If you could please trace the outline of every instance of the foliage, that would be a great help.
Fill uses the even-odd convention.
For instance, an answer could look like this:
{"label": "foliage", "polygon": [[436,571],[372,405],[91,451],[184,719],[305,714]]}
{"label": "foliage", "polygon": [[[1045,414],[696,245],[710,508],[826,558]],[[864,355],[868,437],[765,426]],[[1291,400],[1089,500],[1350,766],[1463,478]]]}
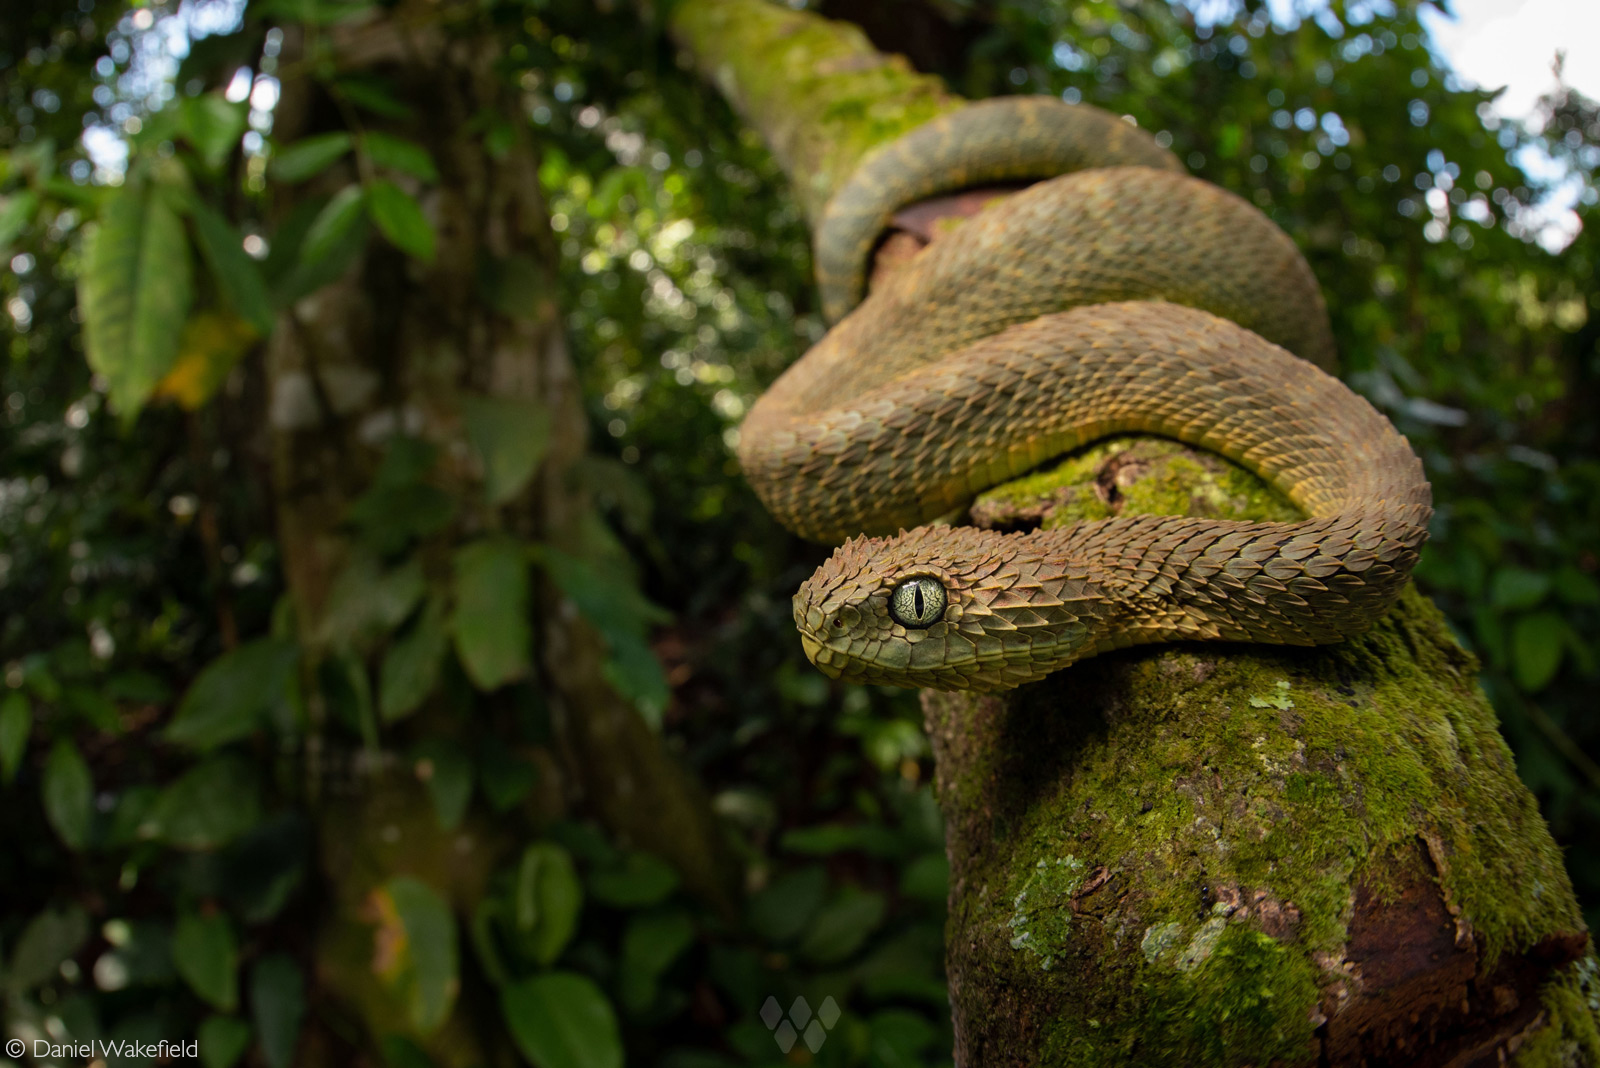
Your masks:
{"label": "foliage", "polygon": [[[304,1049],[333,1048],[332,1060],[429,1065],[464,1012],[539,1068],[652,1063],[692,1068],[779,1060],[761,1003],[834,998],[846,1010],[815,1059],[835,1064],[941,1064],[951,1043],[939,950],[947,876],[918,708],[907,694],[836,687],[808,669],[793,639],[786,599],[818,557],[774,526],[741,481],[728,449],[752,397],[820,333],[802,219],[774,163],[648,22],[567,0],[499,0],[483,5],[503,46],[499,72],[523,100],[525,129],[485,114],[470,128],[492,155],[531,138],[562,264],[552,295],[531,263],[508,259],[481,295],[513,309],[535,293],[563,308],[596,438],[581,470],[607,518],[584,561],[518,538],[505,520],[552,446],[548,414],[496,397],[461,404],[478,479],[462,485],[431,445],[398,435],[345,518],[353,545],[313,634],[298,627],[284,594],[260,424],[267,403],[262,344],[285,313],[377,246],[424,265],[441,249],[428,192],[460,176],[400,128],[408,109],[395,83],[312,65],[338,126],[279,144],[268,106],[287,27],[325,49],[333,26],[386,13],[380,4],[252,0],[231,25],[218,3],[174,7],[46,0],[0,20],[0,284],[9,320],[0,391],[0,781],[8,812],[0,864],[30,876],[10,889],[0,931],[9,1034],[199,1038],[205,1064],[290,1064]],[[1600,831],[1600,736],[1588,711],[1600,642],[1596,422],[1583,403],[1600,378],[1600,307],[1593,226],[1555,255],[1529,229],[1540,190],[1514,163],[1532,145],[1566,161],[1583,187],[1579,215],[1593,221],[1600,117],[1575,93],[1549,99],[1542,136],[1501,122],[1427,53],[1416,7],[1336,2],[1311,21],[1276,25],[1253,3],[1208,26],[1159,0],[975,8],[956,24],[946,77],[967,95],[1048,90],[1134,115],[1208,179],[1255,199],[1306,249],[1327,294],[1350,378],[1413,439],[1433,478],[1440,514],[1420,576],[1478,655],[1509,738],[1560,839],[1575,844]],[[679,748],[731,830],[749,891],[742,916],[718,915],[653,854],[611,841],[578,814],[530,818],[552,730],[535,677],[528,603],[547,580],[603,637],[607,680]],[[310,938],[331,907],[315,888],[320,807],[304,763],[313,743],[343,752],[403,753],[441,830],[508,829],[516,842],[470,902],[439,881],[397,871],[365,903],[396,1031],[363,1039],[322,1010]],[[1568,863],[1596,922],[1600,858],[1574,849]],[[126,163],[96,164],[81,146],[86,127],[128,147]],[[156,62],[166,39],[184,41],[182,64]]]}

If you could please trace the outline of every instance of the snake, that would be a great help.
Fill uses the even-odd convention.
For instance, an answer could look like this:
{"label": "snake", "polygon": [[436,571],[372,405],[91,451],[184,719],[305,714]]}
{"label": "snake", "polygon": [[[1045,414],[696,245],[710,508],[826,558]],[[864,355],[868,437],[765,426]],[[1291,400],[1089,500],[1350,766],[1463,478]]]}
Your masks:
{"label": "snake", "polygon": [[[817,227],[815,259],[822,305],[834,325],[754,402],[740,428],[737,459],[764,506],[803,538],[838,546],[793,597],[793,616],[806,655],[825,675],[852,683],[998,694],[1092,656],[1141,644],[1211,640],[1307,646],[1343,641],[1366,631],[1400,596],[1427,536],[1432,494],[1417,454],[1383,414],[1336,378],[1336,345],[1318,281],[1291,238],[1248,200],[1192,176],[1147,132],[1105,111],[1048,97],[1006,97],[972,104],[934,119],[871,152],[831,196]],[[941,523],[986,490],[1104,437],[1133,432],[1163,436],[1220,454],[1282,490],[1305,518],[1280,523],[1173,516],[1123,516],[1028,532],[993,531]],[[930,196],[1000,181],[1032,181],[935,239],[899,270],[864,294],[872,251],[897,210]]]}

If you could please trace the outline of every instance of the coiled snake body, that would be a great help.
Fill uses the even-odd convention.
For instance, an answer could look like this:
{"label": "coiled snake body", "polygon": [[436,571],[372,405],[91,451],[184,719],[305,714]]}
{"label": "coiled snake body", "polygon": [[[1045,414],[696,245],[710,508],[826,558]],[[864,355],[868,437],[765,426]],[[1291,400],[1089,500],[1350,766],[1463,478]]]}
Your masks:
{"label": "coiled snake body", "polygon": [[[1365,630],[1399,595],[1426,535],[1431,495],[1418,458],[1386,419],[1332,376],[1334,348],[1317,282],[1289,238],[1246,201],[1188,176],[1149,136],[1103,112],[1046,98],[1007,98],[974,105],[921,127],[869,157],[829,204],[818,233],[818,270],[826,310],[840,316],[859,298],[873,245],[894,210],[932,194],[1004,179],[1047,178],[989,208],[932,244],[849,313],[758,400],[741,429],[740,462],[764,502],[785,525],[814,540],[845,542],[796,594],[793,613],[807,654],[826,674],[856,682],[992,692],[1011,688],[1099,652],[1147,642],[1218,639],[1306,645],[1337,641]],[[1105,435],[1136,431],[1164,435],[1223,454],[1281,487],[1309,518],[1293,523],[1258,523],[1173,517],[1119,518],[1023,535],[925,525],[991,487]]]}

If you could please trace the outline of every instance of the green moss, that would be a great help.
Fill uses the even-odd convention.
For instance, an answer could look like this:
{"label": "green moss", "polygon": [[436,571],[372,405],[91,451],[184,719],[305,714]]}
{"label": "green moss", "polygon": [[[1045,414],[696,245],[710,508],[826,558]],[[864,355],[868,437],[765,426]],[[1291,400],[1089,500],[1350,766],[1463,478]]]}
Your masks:
{"label": "green moss", "polygon": [[1586,1068],[1600,1063],[1600,963],[1592,954],[1568,968],[1559,980],[1547,984],[1540,999],[1550,1022],[1533,1035],[1517,1052],[1512,1063],[1518,1068]]}
{"label": "green moss", "polygon": [[982,493],[972,507],[973,520],[981,525],[1004,528],[1026,525],[1051,529],[1122,514],[1175,514],[1263,521],[1287,521],[1303,514],[1279,491],[1234,463],[1213,454],[1195,452],[1175,441],[1144,437],[1115,437],[1072,454],[1053,466]]}
{"label": "green moss", "polygon": [[916,73],[902,57],[878,54],[859,28],[763,0],[679,0],[670,16],[672,35],[694,56],[697,65],[761,134],[788,175],[808,217],[815,223],[828,199],[869,150],[965,103],[947,92],[937,77]]}
{"label": "green moss", "polygon": [[[1476,662],[1452,639],[1438,609],[1410,588],[1387,617],[1355,641],[1319,649],[1211,644],[1147,648],[1094,658],[987,707],[960,695],[928,695],[931,727],[958,741],[940,744],[940,797],[955,836],[951,855],[981,857],[955,873],[957,885],[994,888],[953,902],[952,938],[967,943],[984,982],[965,981],[961,1012],[968,1021],[1002,1012],[985,994],[1041,1007],[1043,1064],[1235,1064],[1306,1061],[1322,987],[1339,980],[1357,884],[1381,901],[1403,888],[1436,881],[1442,901],[1476,937],[1483,973],[1502,955],[1583,925],[1562,863],[1475,681]],[[1039,475],[999,488],[973,509],[1051,523],[1156,510],[1293,519],[1290,504],[1247,472],[1174,443],[1146,439],[1102,443]],[[1084,870],[1110,873],[1105,889],[1089,894],[1072,880],[1042,881],[1038,859],[1070,857]],[[1555,1028],[1569,1045],[1595,1025],[1558,983],[1545,996],[1561,1001],[1574,1023]],[[1106,502],[1108,481],[1121,493]]]}

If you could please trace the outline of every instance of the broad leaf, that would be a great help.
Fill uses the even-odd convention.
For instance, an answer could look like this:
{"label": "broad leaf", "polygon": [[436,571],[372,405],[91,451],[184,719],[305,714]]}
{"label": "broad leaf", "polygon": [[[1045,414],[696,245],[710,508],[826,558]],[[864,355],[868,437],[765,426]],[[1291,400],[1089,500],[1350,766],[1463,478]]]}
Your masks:
{"label": "broad leaf", "polygon": [[550,842],[538,842],[525,849],[518,871],[513,913],[516,929],[530,953],[540,965],[549,965],[558,957],[573,935],[582,903],[582,889],[570,854],[560,845]]}
{"label": "broad leaf", "polygon": [[593,897],[617,907],[634,908],[655,904],[671,893],[678,885],[678,875],[669,865],[652,855],[641,851],[632,851],[621,856],[616,863],[599,866],[589,875],[588,886]]}
{"label": "broad leaf", "polygon": [[200,1059],[205,1068],[232,1068],[249,1047],[252,1034],[250,1023],[237,1017],[214,1015],[209,1017],[200,1024],[197,1034]]}
{"label": "broad leaf", "polygon": [[388,928],[378,966],[379,976],[402,997],[412,1029],[425,1036],[437,1030],[449,1016],[459,992],[459,965],[455,920],[447,903],[435,890],[411,876],[394,877],[375,893],[376,906]]}
{"label": "broad leaf", "polygon": [[173,399],[183,408],[192,411],[203,407],[221,386],[230,372],[259,336],[254,326],[231,312],[205,311],[193,315],[184,326],[177,358],[171,369],[156,386],[155,395]]}
{"label": "broad leaf", "polygon": [[398,567],[385,571],[376,557],[359,552],[351,558],[336,578],[328,594],[322,619],[316,629],[317,641],[340,648],[346,648],[393,630],[409,616],[427,591],[420,560],[413,558]]}
{"label": "broad leaf", "polygon": [[415,771],[427,787],[440,828],[447,831],[455,829],[463,818],[470,802],[474,778],[472,760],[460,746],[450,739],[434,738],[423,742],[412,752]]}
{"label": "broad leaf", "polygon": [[164,733],[167,740],[203,752],[250,734],[262,725],[265,714],[288,697],[299,657],[296,644],[282,639],[267,638],[245,643],[208,664],[185,695],[175,717]]}
{"label": "broad leaf", "polygon": [[20,691],[11,691],[0,704],[0,782],[9,785],[14,779],[18,768],[25,753],[32,728],[33,714],[31,705],[25,694]]}
{"label": "broad leaf", "polygon": [[199,247],[221,290],[236,313],[253,327],[257,334],[265,337],[274,325],[274,310],[258,264],[244,251],[241,237],[224,218],[205,202],[196,197],[189,201],[189,212]]}
{"label": "broad leaf", "polygon": [[525,675],[530,667],[532,632],[529,616],[529,583],[526,554],[522,546],[507,538],[490,538],[467,544],[455,554],[455,606],[451,627],[457,653],[469,677],[480,690],[492,690]]}
{"label": "broad leaf", "polygon": [[5,250],[31,223],[37,211],[39,204],[38,194],[30,190],[21,190],[0,199],[0,250]]}
{"label": "broad leaf", "polygon": [[1511,653],[1513,672],[1519,687],[1530,693],[1538,692],[1550,683],[1559,669],[1569,625],[1553,610],[1517,617],[1511,629]]}
{"label": "broad leaf", "polygon": [[269,163],[268,172],[275,180],[288,183],[302,182],[322,172],[349,152],[354,144],[348,133],[335,132],[302,139],[277,151]]}
{"label": "broad leaf", "polygon": [[78,281],[79,304],[84,318],[84,341],[89,365],[105,378],[113,406],[126,417],[134,416],[177,359],[180,337],[192,297],[192,268],[182,220],[144,168],[134,167],[123,187],[106,202],[97,225],[85,239],[84,263]]}
{"label": "broad leaf", "polygon": [[223,845],[245,833],[259,822],[261,811],[258,783],[254,766],[237,755],[215,756],[193,768],[164,789],[149,814],[146,834],[179,849],[208,850]]}
{"label": "broad leaf", "polygon": [[42,798],[46,816],[57,834],[66,845],[76,851],[87,845],[93,813],[93,785],[88,767],[77,747],[69,739],[61,739],[53,747],[46,764],[42,785]]}
{"label": "broad leaf", "polygon": [[392,182],[378,179],[368,185],[366,191],[366,205],[369,216],[388,240],[407,254],[427,264],[433,261],[436,249],[436,236],[433,228],[414,199]]}
{"label": "broad leaf", "polygon": [[667,612],[646,600],[626,576],[614,571],[605,574],[583,561],[544,546],[535,554],[559,589],[574,601],[580,613],[600,632],[611,654],[603,668],[604,677],[618,693],[633,700],[652,727],[658,727],[671,693],[665,675],[647,642],[648,626],[671,618]]}
{"label": "broad leaf", "polygon": [[48,909],[34,916],[18,938],[5,971],[5,984],[13,993],[21,994],[55,976],[62,962],[74,956],[88,938],[89,924],[87,914],[74,904],[62,910]]}
{"label": "broad leaf", "polygon": [[298,967],[290,957],[280,953],[265,957],[256,964],[252,972],[250,1000],[252,1013],[265,1061],[270,1068],[288,1068],[292,1062],[305,1009],[304,981]]}
{"label": "broad leaf", "polygon": [[624,935],[620,972],[620,990],[623,1003],[629,1008],[639,1012],[647,1008],[655,1001],[659,977],[694,940],[694,927],[688,915],[678,910],[638,914],[630,922]]}
{"label": "broad leaf", "polygon": [[179,974],[203,1001],[224,1012],[233,1012],[238,1006],[238,976],[239,952],[232,926],[225,914],[218,913],[207,916],[188,914],[179,919],[174,932],[172,947],[173,960]]}
{"label": "broad leaf", "polygon": [[461,401],[462,414],[468,436],[481,458],[484,469],[485,494],[490,504],[502,504],[517,496],[531,479],[548,447],[550,435],[549,408],[542,402],[509,398],[463,397]]}
{"label": "broad leaf", "polygon": [[336,253],[347,247],[352,237],[356,233],[364,216],[365,192],[357,185],[349,185],[333,195],[317,216],[306,233],[300,252],[301,261],[308,265],[315,265],[335,258]]}
{"label": "broad leaf", "polygon": [[409,630],[394,640],[385,654],[379,675],[379,709],[383,722],[393,722],[412,714],[435,689],[444,657],[449,645],[446,605],[440,598],[432,598]]}
{"label": "broad leaf", "polygon": [[1490,600],[1496,607],[1508,609],[1525,609],[1534,607],[1544,599],[1551,587],[1551,579],[1548,574],[1518,567],[1505,567],[1495,571],[1490,590]]}
{"label": "broad leaf", "polygon": [[806,958],[824,964],[836,963],[854,953],[884,918],[886,905],[882,895],[845,886],[813,920],[800,944],[799,951]]}
{"label": "broad leaf", "polygon": [[426,148],[409,140],[377,132],[363,134],[361,143],[363,149],[374,165],[403,173],[428,182],[438,182],[439,175],[431,156]]}
{"label": "broad leaf", "polygon": [[799,936],[822,905],[828,886],[826,870],[820,866],[811,866],[784,875],[750,897],[747,908],[751,928],[771,943],[781,944]]}
{"label": "broad leaf", "polygon": [[524,1057],[536,1068],[622,1068],[623,1052],[615,1013],[602,991],[588,978],[573,973],[555,972],[540,975],[505,988],[501,995],[502,1010],[513,1037]]}
{"label": "broad leaf", "polygon": [[213,171],[219,170],[239,143],[247,123],[248,106],[245,101],[235,102],[228,101],[219,90],[181,101],[181,121],[184,135],[195,148],[208,168]]}

